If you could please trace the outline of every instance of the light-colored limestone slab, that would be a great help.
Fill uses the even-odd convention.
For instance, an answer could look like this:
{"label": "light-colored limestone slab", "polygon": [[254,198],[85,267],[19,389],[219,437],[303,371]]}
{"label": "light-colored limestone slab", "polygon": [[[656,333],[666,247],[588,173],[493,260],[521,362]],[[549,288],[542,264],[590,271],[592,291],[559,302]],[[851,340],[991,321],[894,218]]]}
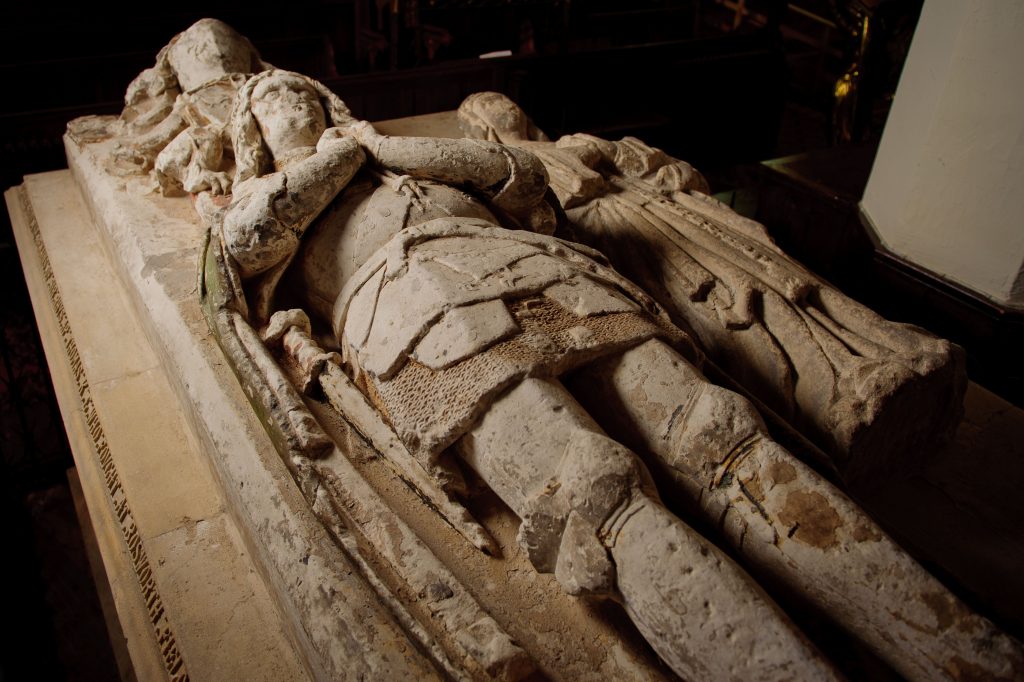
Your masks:
{"label": "light-colored limestone slab", "polygon": [[[295,653],[281,648],[281,628],[265,621],[268,615],[266,585],[255,569],[234,523],[226,513],[222,512],[197,520],[190,520],[154,538],[149,543],[151,561],[162,571],[161,594],[166,604],[176,612],[177,637],[187,655],[190,674],[194,679],[217,680],[235,679],[277,681],[306,680],[309,676],[297,663]],[[226,585],[225,576],[231,577]]]}
{"label": "light-colored limestone slab", "polygon": [[142,537],[147,540],[221,513],[224,508],[224,501],[208,467],[197,455],[199,447],[177,408],[177,401],[159,367],[139,373],[111,379],[91,386],[91,390],[112,451],[130,453],[119,461],[118,471],[130,500],[144,500],[145,504],[133,505],[135,519]]}
{"label": "light-colored limestone slab", "polygon": [[126,638],[125,645],[137,677],[154,680],[169,679],[164,655],[157,643],[150,612],[144,599],[119,520],[114,512],[98,454],[96,440],[84,414],[77,381],[82,370],[80,362],[73,363],[67,352],[61,329],[67,318],[59,319],[53,307],[53,300],[48,286],[56,283],[47,277],[43,265],[44,252],[40,252],[34,239],[40,236],[31,205],[21,186],[4,193],[40,334],[72,453],[75,457],[84,496],[93,519],[93,527],[116,608]]}
{"label": "light-colored limestone slab", "polygon": [[[183,418],[157,356],[143,335],[130,304],[106,258],[99,239],[68,171],[27,177],[25,185],[8,192],[7,197],[44,344],[89,511],[137,678],[224,679],[225,669],[252,679],[308,679],[309,673],[285,631],[282,618],[224,506],[224,499]],[[197,524],[217,529],[213,539],[190,532]],[[168,661],[181,659],[176,669]]]}
{"label": "light-colored limestone slab", "polygon": [[96,232],[82,224],[90,219],[73,187],[69,187],[66,173],[56,172],[28,176],[24,186],[39,224],[46,227],[41,233],[50,262],[55,272],[81,273],[60,290],[69,321],[75,331],[77,344],[93,384],[138,373],[158,366],[157,357],[145,340],[136,333],[132,318],[119,315],[96,315],[108,306],[97,306],[97,302],[106,300],[113,310],[125,309],[125,300],[123,292],[110,290],[110,270]]}

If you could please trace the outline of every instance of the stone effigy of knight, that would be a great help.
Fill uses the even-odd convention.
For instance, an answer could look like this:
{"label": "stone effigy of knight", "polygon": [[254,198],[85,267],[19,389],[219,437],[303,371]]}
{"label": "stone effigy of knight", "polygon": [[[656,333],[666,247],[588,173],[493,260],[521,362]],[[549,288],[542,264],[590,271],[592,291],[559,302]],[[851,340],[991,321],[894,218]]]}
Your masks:
{"label": "stone effigy of knight", "polygon": [[[582,134],[549,141],[513,102],[493,92],[470,96],[459,110],[462,138],[392,137],[353,117],[342,101],[318,81],[262,63],[249,42],[218,21],[204,20],[178,36],[131,86],[117,131],[119,162],[152,174],[163,194],[190,193],[211,234],[207,276],[221,280],[219,306],[242,319],[280,361],[299,368],[301,391],[324,398],[365,433],[347,406],[357,393],[404,447],[404,463],[444,510],[459,507],[468,472],[488,486],[520,519],[517,541],[537,571],[550,574],[569,595],[617,601],[662,660],[684,679],[832,679],[841,676],[760,585],[779,586],[814,605],[909,680],[958,679],[969,671],[989,680],[1024,676],[1022,646],[956,598],[884,533],[838,486],[773,440],[758,408],[801,432],[831,457],[826,467],[854,484],[914,467],[921,442],[955,426],[965,383],[961,350],[916,328],[887,321],[840,293],[781,252],[761,227],[714,200],[697,170],[632,137],[613,142]],[[468,541],[494,552],[493,541],[474,522],[461,522]],[[701,368],[712,368],[728,385],[710,382]]]}

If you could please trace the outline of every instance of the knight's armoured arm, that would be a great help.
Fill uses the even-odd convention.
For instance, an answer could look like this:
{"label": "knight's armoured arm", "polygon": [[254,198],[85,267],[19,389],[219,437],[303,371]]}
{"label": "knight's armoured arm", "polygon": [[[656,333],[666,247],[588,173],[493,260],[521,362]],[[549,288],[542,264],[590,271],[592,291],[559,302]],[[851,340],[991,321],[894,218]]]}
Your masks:
{"label": "knight's armoured arm", "polygon": [[495,206],[518,221],[522,227],[544,232],[553,227],[553,215],[544,200],[548,185],[547,172],[538,158],[526,150],[493,142],[467,139],[380,136],[367,125],[355,132],[367,152],[380,166],[397,173],[469,188],[483,195]]}
{"label": "knight's armoured arm", "polygon": [[325,135],[314,154],[289,166],[284,170],[244,182],[235,188],[235,196],[223,219],[223,233],[226,248],[238,264],[243,278],[247,278],[262,273],[282,261],[294,252],[302,235],[308,226],[347,184],[365,161],[365,155],[356,141],[349,137],[338,137]]}
{"label": "knight's armoured arm", "polygon": [[707,194],[709,187],[703,176],[689,164],[648,145],[637,138],[626,137],[616,143],[586,134],[577,134],[563,137],[556,143],[558,147],[585,147],[589,152],[588,160],[592,162],[597,159],[612,166],[619,175],[642,180],[667,195],[694,190]]}

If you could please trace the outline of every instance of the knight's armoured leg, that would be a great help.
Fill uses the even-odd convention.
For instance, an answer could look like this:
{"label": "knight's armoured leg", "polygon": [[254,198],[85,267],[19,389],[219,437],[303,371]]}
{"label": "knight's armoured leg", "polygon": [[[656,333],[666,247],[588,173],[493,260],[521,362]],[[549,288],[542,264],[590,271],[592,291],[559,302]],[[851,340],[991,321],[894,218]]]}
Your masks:
{"label": "knight's armoured leg", "polygon": [[455,445],[460,455],[523,520],[518,539],[541,572],[552,572],[570,594],[603,594],[621,599],[631,618],[662,658],[685,679],[830,679],[835,676],[830,667],[748,575],[721,552],[662,506],[643,463],[631,451],[607,437],[557,380],[527,379],[494,403],[479,424]]}
{"label": "knight's armoured leg", "polygon": [[703,375],[670,347],[654,339],[617,357],[600,361],[578,373],[570,386],[590,411],[616,432],[631,435],[627,442],[650,453],[654,470],[668,479],[666,488],[720,530],[756,571],[768,574],[814,603],[871,646],[903,675],[916,680],[963,676],[968,671],[980,671],[990,679],[1009,679],[1024,673],[1024,661],[1019,644],[967,608],[893,542],[849,498],[770,439],[755,409],[741,396],[709,383]]}

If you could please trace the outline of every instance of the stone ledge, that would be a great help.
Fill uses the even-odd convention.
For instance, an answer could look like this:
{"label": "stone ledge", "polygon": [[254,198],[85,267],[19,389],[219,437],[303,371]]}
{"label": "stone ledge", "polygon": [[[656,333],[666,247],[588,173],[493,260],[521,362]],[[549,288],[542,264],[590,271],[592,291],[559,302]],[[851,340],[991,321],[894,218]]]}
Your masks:
{"label": "stone ledge", "polygon": [[[253,679],[307,679],[309,674],[284,631],[280,617],[232,522],[225,516],[223,498],[176,406],[176,400],[156,355],[143,336],[124,292],[119,287],[69,172],[65,171],[27,177],[24,184],[6,194],[44,346],[86,501],[135,673],[141,679],[222,679],[226,669]],[[236,607],[233,614],[219,612],[200,596],[213,592]],[[218,533],[213,542],[190,529],[212,522]],[[241,636],[249,640],[249,648],[220,645]]]}

